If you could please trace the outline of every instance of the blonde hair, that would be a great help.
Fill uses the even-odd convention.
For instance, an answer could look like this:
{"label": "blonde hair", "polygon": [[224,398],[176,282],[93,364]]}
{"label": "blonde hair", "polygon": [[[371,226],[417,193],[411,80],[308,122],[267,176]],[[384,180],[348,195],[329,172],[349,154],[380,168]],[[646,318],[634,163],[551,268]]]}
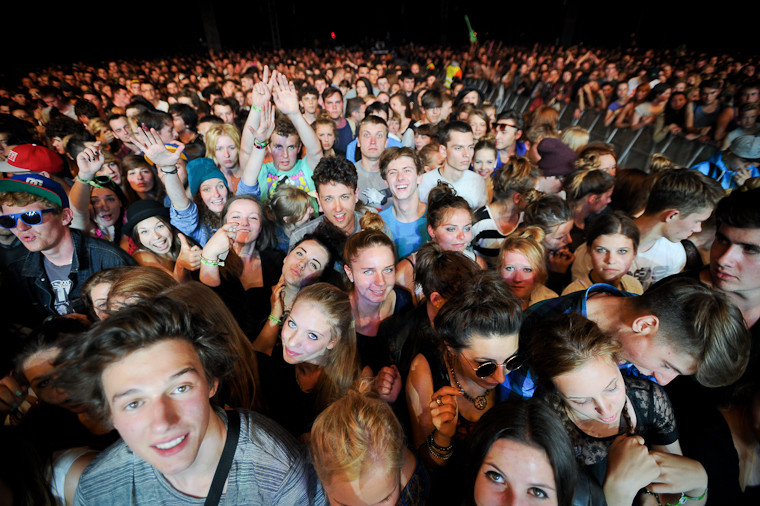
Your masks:
{"label": "blonde hair", "polygon": [[503,166],[496,170],[493,176],[493,188],[494,200],[505,200],[510,199],[516,194],[526,194],[535,188],[537,182],[540,176],[540,172],[537,166],[524,156],[512,156]]}
{"label": "blonde hair", "polygon": [[284,229],[287,233],[295,228],[297,222],[305,213],[307,209],[311,207],[311,199],[306,191],[293,185],[281,184],[276,187],[268,199],[265,211],[269,220]]}
{"label": "blonde hair", "polygon": [[358,383],[357,388],[353,388],[318,415],[312,426],[310,448],[315,469],[321,482],[329,485],[335,476],[345,475],[347,480],[352,481],[359,478],[363,470],[381,468],[391,473],[399,473],[404,463],[405,441],[404,432],[391,407],[371,390],[372,380],[365,379]]}
{"label": "blonde hair", "polygon": [[316,403],[317,410],[320,411],[339,398],[352,386],[359,376],[360,369],[356,341],[356,334],[349,295],[332,284],[319,282],[301,289],[293,302],[293,307],[300,302],[308,302],[319,306],[322,314],[331,331],[331,339],[335,341],[334,347],[326,352],[325,359],[319,379],[315,388],[317,396]]}
{"label": "blonde hair", "polygon": [[589,129],[575,125],[569,127],[563,131],[560,137],[561,141],[577,153],[588,144],[590,137]]}
{"label": "blonde hair", "polygon": [[238,151],[240,151],[240,133],[234,125],[224,123],[222,124],[216,124],[209,128],[205,136],[206,152],[206,157],[212,159],[217,166],[220,166],[219,162],[215,156],[216,150],[216,145],[219,139],[223,136],[227,136],[231,138]]}
{"label": "blonde hair", "polygon": [[528,260],[531,266],[536,273],[536,279],[538,283],[544,283],[548,277],[548,272],[545,260],[545,249],[543,245],[545,234],[543,230],[537,226],[529,226],[527,227],[521,227],[505,238],[501,245],[498,257],[498,265],[501,270],[504,266],[504,259],[507,252],[512,251],[517,251],[523,254]]}

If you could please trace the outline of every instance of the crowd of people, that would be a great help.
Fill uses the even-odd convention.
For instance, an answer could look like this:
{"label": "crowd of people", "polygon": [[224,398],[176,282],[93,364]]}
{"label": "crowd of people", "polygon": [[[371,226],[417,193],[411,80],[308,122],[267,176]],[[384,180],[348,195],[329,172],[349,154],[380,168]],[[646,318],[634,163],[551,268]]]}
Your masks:
{"label": "crowd of people", "polygon": [[[81,63],[30,72],[0,88],[0,282],[5,295],[0,382],[0,447],[7,451],[0,473],[0,494],[10,504],[530,504],[756,504],[760,495],[760,140],[757,123],[760,93],[753,59],[547,47],[515,48],[493,43],[460,49],[405,46],[396,53],[330,49],[195,55],[168,61]],[[652,128],[654,136],[681,135],[720,147],[713,158],[685,168],[658,154],[644,167],[618,167],[618,153],[577,126],[559,131],[558,110],[566,102],[576,103],[576,117],[593,108],[618,128]],[[523,113],[490,102],[473,80],[531,98]]]}

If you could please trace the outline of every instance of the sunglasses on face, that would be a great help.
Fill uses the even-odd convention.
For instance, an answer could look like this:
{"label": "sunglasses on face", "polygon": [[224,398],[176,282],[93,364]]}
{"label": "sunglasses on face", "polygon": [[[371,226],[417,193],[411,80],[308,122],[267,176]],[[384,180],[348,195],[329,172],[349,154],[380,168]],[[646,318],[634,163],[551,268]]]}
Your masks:
{"label": "sunglasses on face", "polygon": [[469,359],[463,355],[462,355],[478,377],[483,378],[493,375],[499,367],[505,367],[505,375],[514,370],[520,367],[521,363],[517,352],[508,358],[504,363],[499,363],[490,361],[479,363],[477,367],[473,367]]}
{"label": "sunglasses on face", "polygon": [[518,131],[518,127],[511,125],[503,123],[497,123],[494,125],[494,129],[500,132],[504,132],[507,128],[512,128]]}
{"label": "sunglasses on face", "polygon": [[52,208],[48,209],[27,211],[22,213],[4,215],[0,215],[0,226],[7,229],[11,229],[17,227],[17,220],[20,219],[25,224],[30,226],[39,225],[43,220],[43,213],[56,212],[56,210]]}

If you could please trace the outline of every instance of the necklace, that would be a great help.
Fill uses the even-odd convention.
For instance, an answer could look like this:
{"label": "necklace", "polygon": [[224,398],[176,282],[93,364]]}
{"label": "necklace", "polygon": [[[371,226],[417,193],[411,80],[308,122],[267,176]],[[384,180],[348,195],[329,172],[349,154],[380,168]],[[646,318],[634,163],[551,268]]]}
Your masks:
{"label": "necklace", "polygon": [[452,377],[457,387],[464,397],[466,399],[473,403],[477,410],[485,410],[488,404],[488,396],[491,390],[487,390],[482,394],[473,398],[464,389],[458,381],[456,373],[454,369],[453,361],[451,356],[447,353],[447,360],[450,364],[449,366]]}

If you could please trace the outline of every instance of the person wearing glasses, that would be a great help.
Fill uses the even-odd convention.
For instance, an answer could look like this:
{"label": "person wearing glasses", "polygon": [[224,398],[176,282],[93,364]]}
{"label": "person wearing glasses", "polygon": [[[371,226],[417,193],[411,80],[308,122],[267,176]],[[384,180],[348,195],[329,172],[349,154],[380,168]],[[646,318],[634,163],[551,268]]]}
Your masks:
{"label": "person wearing glasses", "polygon": [[512,293],[508,285],[494,271],[479,271],[444,304],[434,319],[434,326],[440,339],[437,350],[422,352],[413,359],[406,385],[406,397],[409,413],[412,443],[422,457],[437,466],[443,466],[456,450],[456,446],[472,429],[477,421],[498,402],[501,393],[496,389],[517,366],[518,334],[522,319],[521,303]]}
{"label": "person wearing glasses", "polygon": [[521,116],[517,111],[512,110],[508,110],[499,114],[493,126],[495,144],[498,151],[497,162],[495,169],[499,168],[509,160],[513,156],[524,156],[527,152],[527,148],[521,140],[523,132],[523,120]]}
{"label": "person wearing glasses", "polygon": [[72,220],[72,212],[67,195],[62,186],[52,180],[37,174],[19,174],[10,178],[0,179],[0,203],[2,207],[0,226],[11,230],[28,250],[27,254],[13,262],[7,268],[7,293],[14,295],[6,298],[9,302],[6,314],[16,314],[15,321],[33,325],[48,315],[78,313],[85,314],[85,306],[81,292],[81,285],[93,274],[105,268],[136,264],[126,252],[109,242],[88,236],[77,230],[69,227]]}

